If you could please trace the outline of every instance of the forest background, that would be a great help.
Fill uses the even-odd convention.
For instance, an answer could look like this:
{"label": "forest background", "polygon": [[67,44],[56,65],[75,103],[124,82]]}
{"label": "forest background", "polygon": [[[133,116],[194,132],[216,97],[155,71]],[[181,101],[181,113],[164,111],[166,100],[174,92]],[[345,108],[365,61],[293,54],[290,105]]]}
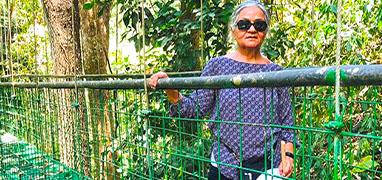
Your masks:
{"label": "forest background", "polygon": [[[0,14],[1,54],[0,75],[21,74],[49,74],[70,75],[93,74],[117,74],[154,73],[159,71],[176,72],[201,70],[208,60],[213,57],[224,55],[234,47],[233,41],[230,37],[228,25],[232,11],[239,1],[231,0],[151,0],[147,1],[135,0],[40,0],[5,0],[0,3],[2,8]],[[335,59],[337,44],[337,1],[333,0],[310,1],[296,0],[265,0],[264,3],[268,8],[271,15],[271,29],[261,52],[273,61],[287,68],[335,65]],[[349,0],[342,3],[341,46],[341,64],[382,64],[382,2],[371,0]],[[88,94],[90,99],[99,96],[98,92]],[[71,160],[60,159],[70,165]],[[358,92],[368,91],[367,87]]]}
{"label": "forest background", "polygon": [[[140,65],[144,61],[147,65],[146,72],[151,73],[161,70],[170,71],[184,71],[201,70],[203,66],[210,58],[226,54],[233,46],[229,33],[228,25],[231,13],[238,1],[228,0],[220,1],[216,0],[196,1],[156,0],[146,1],[143,9],[145,12],[144,17],[145,27],[142,29],[142,1],[134,0],[103,1],[95,0],[78,2],[79,12],[81,14],[80,27],[83,62],[86,62],[89,53],[102,50],[110,64],[107,70],[101,73],[139,73],[143,72]],[[264,1],[272,16],[271,29],[262,51],[266,55],[273,61],[285,67],[300,67],[334,65],[336,44],[337,8],[336,1],[325,0],[312,2],[300,1],[269,1]],[[42,4],[46,1],[8,0],[1,3],[2,8],[0,17],[2,34],[8,34],[8,19],[9,11],[11,16],[11,49],[7,47],[7,37],[2,36],[2,60],[1,66],[2,74],[9,74],[7,54],[13,57],[13,67],[16,74],[49,74],[53,68],[54,61],[52,49],[53,36],[49,36],[49,31]],[[353,0],[343,2],[341,35],[342,39],[341,56],[341,64],[375,64],[382,62],[381,47],[382,13],[380,1],[368,0]],[[63,14],[70,16],[66,19],[69,30],[73,30],[71,17],[77,15],[71,11],[73,5],[72,1],[62,1],[61,5],[67,3],[66,8],[70,10]],[[45,9],[50,11],[49,6],[54,7],[54,3],[45,3]],[[91,74],[83,69],[81,74]],[[145,34],[145,46],[141,45]],[[89,45],[93,51],[86,49]],[[106,36],[101,40],[102,33]],[[99,48],[100,44],[105,47]],[[103,56],[98,54],[98,58]],[[145,56],[143,61],[143,52]]]}

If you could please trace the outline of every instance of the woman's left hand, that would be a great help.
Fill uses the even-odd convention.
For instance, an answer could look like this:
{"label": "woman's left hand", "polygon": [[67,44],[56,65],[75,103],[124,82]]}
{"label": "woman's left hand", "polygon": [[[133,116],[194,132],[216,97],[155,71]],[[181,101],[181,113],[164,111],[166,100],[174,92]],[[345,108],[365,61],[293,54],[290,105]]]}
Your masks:
{"label": "woman's left hand", "polygon": [[289,177],[292,173],[293,172],[294,160],[292,158],[288,157],[286,157],[284,162],[281,162],[279,166],[279,174],[285,177]]}

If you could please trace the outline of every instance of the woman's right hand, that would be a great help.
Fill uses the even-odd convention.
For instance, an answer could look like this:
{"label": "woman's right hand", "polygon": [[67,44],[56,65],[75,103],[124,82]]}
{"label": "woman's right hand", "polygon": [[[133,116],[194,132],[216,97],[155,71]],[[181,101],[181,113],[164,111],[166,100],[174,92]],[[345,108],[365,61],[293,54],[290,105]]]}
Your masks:
{"label": "woman's right hand", "polygon": [[153,74],[150,78],[149,84],[152,89],[155,89],[157,85],[158,80],[162,78],[168,78],[168,75],[164,72],[160,72]]}
{"label": "woman's right hand", "polygon": [[[168,78],[168,75],[164,72],[159,72],[154,74],[150,77],[149,86],[153,89],[155,89],[157,85],[159,79],[166,78]],[[180,95],[178,90],[170,89],[166,89],[165,91],[167,95],[170,102],[174,104],[175,104],[181,99],[181,95]]]}

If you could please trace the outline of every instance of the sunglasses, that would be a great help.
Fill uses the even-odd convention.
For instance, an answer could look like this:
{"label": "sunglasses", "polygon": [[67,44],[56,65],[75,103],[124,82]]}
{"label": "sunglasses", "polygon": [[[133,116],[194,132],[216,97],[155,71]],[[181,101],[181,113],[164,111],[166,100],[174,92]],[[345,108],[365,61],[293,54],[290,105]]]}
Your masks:
{"label": "sunglasses", "polygon": [[260,32],[264,32],[267,28],[268,27],[266,22],[262,20],[254,20],[256,21],[252,23],[248,20],[241,20],[237,22],[236,25],[237,26],[239,30],[247,30],[245,31],[249,30],[252,25],[253,25],[256,31]]}

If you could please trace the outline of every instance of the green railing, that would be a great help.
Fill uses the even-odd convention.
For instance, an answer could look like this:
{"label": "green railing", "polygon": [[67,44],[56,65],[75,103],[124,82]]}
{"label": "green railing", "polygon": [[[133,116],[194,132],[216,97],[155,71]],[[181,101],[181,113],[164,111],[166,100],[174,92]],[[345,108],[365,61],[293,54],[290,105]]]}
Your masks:
{"label": "green railing", "polygon": [[[162,90],[145,92],[144,79],[116,80],[91,80],[85,81],[78,77],[35,77],[17,76],[17,82],[0,82],[0,126],[2,138],[1,149],[1,162],[0,177],[13,179],[22,178],[27,179],[39,177],[73,179],[77,178],[108,179],[206,179],[211,161],[210,150],[214,137],[207,127],[208,123],[237,125],[241,127],[252,126],[271,131],[277,128],[290,129],[297,135],[294,142],[301,145],[295,149],[295,166],[291,179],[373,179],[381,176],[382,129],[381,120],[382,104],[381,99],[382,65],[368,66],[341,66],[340,115],[336,117],[334,93],[335,67],[295,69],[276,72],[208,77],[173,78],[160,80],[157,89],[182,89],[182,94],[189,94],[192,89],[212,89],[217,92],[227,88],[237,88],[239,103],[244,89],[250,87],[269,91],[279,87],[289,86],[295,126],[285,126],[267,121],[263,123],[246,123],[240,118],[233,121],[213,120],[208,117],[187,118],[179,116],[171,117],[169,113],[170,105]],[[18,139],[11,142],[2,141],[5,136],[15,135]],[[217,160],[216,164],[243,169],[240,165],[225,164]],[[265,148],[267,154],[274,157],[274,150]],[[34,167],[33,174],[25,167]],[[38,158],[29,156],[38,153]],[[29,146],[32,151],[24,148]],[[275,107],[269,106],[270,111]],[[3,81],[10,80],[4,77]]]}

